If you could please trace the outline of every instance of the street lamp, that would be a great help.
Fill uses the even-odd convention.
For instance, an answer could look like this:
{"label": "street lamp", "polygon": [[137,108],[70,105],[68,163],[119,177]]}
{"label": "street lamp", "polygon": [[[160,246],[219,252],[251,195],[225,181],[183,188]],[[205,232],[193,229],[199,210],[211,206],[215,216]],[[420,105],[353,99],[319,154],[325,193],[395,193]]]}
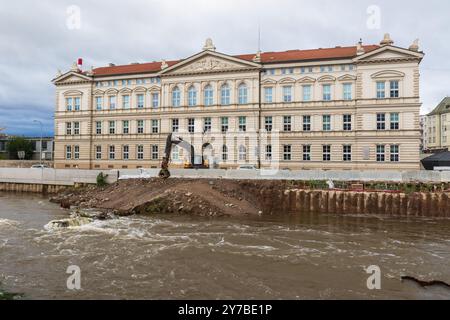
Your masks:
{"label": "street lamp", "polygon": [[43,143],[43,125],[41,121],[37,120],[33,120],[34,123],[39,123],[40,125],[41,130],[40,147],[40,163],[42,167],[42,151],[43,147],[42,149]]}

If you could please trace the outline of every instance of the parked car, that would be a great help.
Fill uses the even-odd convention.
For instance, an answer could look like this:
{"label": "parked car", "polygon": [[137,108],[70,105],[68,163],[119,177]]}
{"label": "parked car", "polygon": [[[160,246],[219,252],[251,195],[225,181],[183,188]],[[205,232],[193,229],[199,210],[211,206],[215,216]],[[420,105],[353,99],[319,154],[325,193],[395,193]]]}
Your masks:
{"label": "parked car", "polygon": [[236,169],[241,170],[255,170],[258,168],[254,165],[241,165]]}
{"label": "parked car", "polygon": [[30,167],[32,168],[38,168],[40,169],[49,168],[49,166],[44,164],[35,164]]}

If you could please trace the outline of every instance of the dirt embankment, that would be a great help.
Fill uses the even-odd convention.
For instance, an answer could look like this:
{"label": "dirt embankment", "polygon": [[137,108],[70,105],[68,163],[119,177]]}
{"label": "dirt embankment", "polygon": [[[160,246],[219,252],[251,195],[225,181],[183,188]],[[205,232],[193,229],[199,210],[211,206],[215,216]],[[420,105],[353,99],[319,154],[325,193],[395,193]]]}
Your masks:
{"label": "dirt embankment", "polygon": [[277,204],[273,196],[267,197],[266,195],[281,194],[285,189],[285,184],[278,181],[259,181],[208,179],[203,180],[183,179],[170,179],[164,180],[156,178],[154,179],[144,179],[122,180],[104,188],[98,188],[93,186],[82,189],[73,189],[65,191],[50,199],[54,202],[61,203],[62,207],[76,206],[87,208],[107,209],[122,215],[151,213],[166,213],[189,214],[204,216],[221,216],[254,215],[265,213],[275,208]]}

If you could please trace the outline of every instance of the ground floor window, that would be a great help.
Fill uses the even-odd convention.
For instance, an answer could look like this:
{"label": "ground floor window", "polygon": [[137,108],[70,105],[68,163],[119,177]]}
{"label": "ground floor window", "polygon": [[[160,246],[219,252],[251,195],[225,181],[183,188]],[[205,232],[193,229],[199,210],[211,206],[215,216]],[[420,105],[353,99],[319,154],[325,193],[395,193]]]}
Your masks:
{"label": "ground floor window", "polygon": [[292,146],[290,145],[284,145],[283,148],[283,157],[284,161],[290,161],[292,158]]}
{"label": "ground floor window", "polygon": [[79,159],[80,157],[80,147],[77,145],[75,145],[74,148],[74,159]]}
{"label": "ground floor window", "polygon": [[124,160],[128,160],[129,158],[129,147],[128,145],[124,145],[123,148],[123,158]]}
{"label": "ground floor window", "polygon": [[239,160],[241,161],[245,161],[246,159],[246,147],[242,145],[240,146],[239,147]]}
{"label": "ground floor window", "polygon": [[144,158],[144,146],[142,145],[138,145],[137,148],[137,159],[139,160],[143,160]]}
{"label": "ground floor window", "polygon": [[109,146],[109,158],[110,160],[114,160],[115,158],[115,146]]}
{"label": "ground floor window", "polygon": [[343,148],[343,161],[351,161],[352,159],[352,146],[350,145],[344,145]]}
{"label": "ground floor window", "polygon": [[152,145],[152,160],[158,160],[159,158],[159,154],[158,145]]}
{"label": "ground floor window", "polygon": [[391,145],[390,148],[390,158],[391,162],[399,162],[399,145]]}
{"label": "ground floor window", "polygon": [[323,161],[331,161],[331,145],[323,145]]}
{"label": "ground floor window", "polygon": [[96,158],[97,160],[101,160],[102,158],[102,147],[100,146],[96,146]]}
{"label": "ground floor window", "polygon": [[379,162],[384,162],[385,160],[385,146],[383,145],[377,145],[376,148],[376,161]]}
{"label": "ground floor window", "polygon": [[309,145],[303,145],[303,161],[311,161],[311,146]]}
{"label": "ground floor window", "polygon": [[72,147],[70,146],[66,146],[66,159],[71,159],[72,157]]}
{"label": "ground floor window", "polygon": [[272,145],[266,145],[265,159],[268,161],[271,161],[272,159]]}

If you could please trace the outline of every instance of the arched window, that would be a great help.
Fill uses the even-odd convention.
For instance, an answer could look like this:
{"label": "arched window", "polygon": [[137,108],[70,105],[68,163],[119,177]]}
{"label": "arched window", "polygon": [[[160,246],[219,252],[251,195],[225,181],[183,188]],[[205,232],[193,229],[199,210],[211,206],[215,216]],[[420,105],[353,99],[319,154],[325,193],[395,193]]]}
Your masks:
{"label": "arched window", "polygon": [[197,104],[197,91],[195,87],[193,86],[191,86],[188,90],[188,105],[191,106],[196,106]]}
{"label": "arched window", "polygon": [[222,159],[223,161],[227,161],[228,159],[228,149],[226,145],[223,145],[222,150]]}
{"label": "arched window", "polygon": [[180,90],[177,85],[173,90],[172,93],[172,106],[176,107],[180,106],[181,99]]}
{"label": "arched window", "polygon": [[247,104],[248,102],[248,92],[247,87],[243,82],[238,88],[238,103],[241,104]]}
{"label": "arched window", "polygon": [[246,159],[246,147],[242,145],[240,145],[239,148],[239,160],[241,161],[245,161]]}
{"label": "arched window", "polygon": [[223,84],[221,88],[221,105],[229,105],[230,103],[230,88],[227,84]]}
{"label": "arched window", "polygon": [[205,106],[209,106],[213,105],[213,89],[211,85],[207,85],[204,90],[204,104]]}

